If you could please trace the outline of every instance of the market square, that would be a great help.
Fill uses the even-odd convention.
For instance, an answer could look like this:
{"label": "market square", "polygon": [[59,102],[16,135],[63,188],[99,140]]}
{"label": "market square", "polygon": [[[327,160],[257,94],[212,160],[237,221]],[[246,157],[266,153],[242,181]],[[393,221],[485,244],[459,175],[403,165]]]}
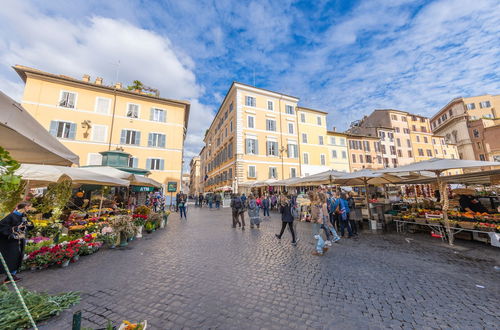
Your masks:
{"label": "market square", "polygon": [[157,329],[499,329],[500,271],[500,43],[500,7],[495,0],[452,0],[392,1],[374,0],[288,1],[130,0],[45,1],[22,0],[6,2],[0,14],[0,206],[0,329],[144,330]]}

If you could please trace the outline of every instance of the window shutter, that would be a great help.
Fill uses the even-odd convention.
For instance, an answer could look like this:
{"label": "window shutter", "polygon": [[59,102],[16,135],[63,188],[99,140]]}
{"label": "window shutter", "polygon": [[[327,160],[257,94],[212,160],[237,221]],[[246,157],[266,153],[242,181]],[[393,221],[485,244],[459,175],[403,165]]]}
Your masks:
{"label": "window shutter", "polygon": [[126,144],[126,137],[127,131],[125,130],[123,130],[121,131],[120,144]]}
{"label": "window shutter", "polygon": [[166,122],[166,111],[162,111],[162,120],[160,121],[165,122]]}
{"label": "window shutter", "polygon": [[248,155],[250,148],[250,143],[249,139],[245,139],[246,145],[246,149],[245,151]]}
{"label": "window shutter", "polygon": [[164,170],[164,159],[161,159],[160,162],[160,170]]}
{"label": "window shutter", "polygon": [[75,108],[75,95],[77,94],[72,93],[68,93],[68,102],[67,106],[71,108]]}
{"label": "window shutter", "polygon": [[154,117],[154,108],[151,108],[150,111],[150,120],[152,121]]}
{"label": "window shutter", "polygon": [[141,132],[139,131],[137,131],[135,137],[135,143],[133,144],[137,145],[140,145],[140,140]]}
{"label": "window shutter", "polygon": [[56,136],[57,136],[58,124],[60,123],[57,121],[51,121],[50,126],[50,127],[49,131],[51,135]]}
{"label": "window shutter", "polygon": [[255,154],[256,154],[260,153],[258,151],[258,140],[257,139],[253,140],[255,141]]}
{"label": "window shutter", "polygon": [[272,177],[272,168],[269,168],[269,179],[273,178]]}
{"label": "window shutter", "polygon": [[165,148],[166,146],[166,135],[160,135],[160,147]]}
{"label": "window shutter", "polygon": [[146,169],[150,170],[151,168],[151,159],[148,158],[146,162]]}
{"label": "window shutter", "polygon": [[76,133],[76,125],[75,123],[71,123],[70,126],[69,139],[75,139]]}
{"label": "window shutter", "polygon": [[271,143],[270,141],[266,141],[266,154],[268,157],[271,153]]}
{"label": "window shutter", "polygon": [[148,136],[148,147],[154,146],[153,145],[153,133],[149,133]]}
{"label": "window shutter", "polygon": [[292,150],[291,151],[292,146],[293,145],[289,144],[287,146],[287,157],[290,158],[291,158]]}

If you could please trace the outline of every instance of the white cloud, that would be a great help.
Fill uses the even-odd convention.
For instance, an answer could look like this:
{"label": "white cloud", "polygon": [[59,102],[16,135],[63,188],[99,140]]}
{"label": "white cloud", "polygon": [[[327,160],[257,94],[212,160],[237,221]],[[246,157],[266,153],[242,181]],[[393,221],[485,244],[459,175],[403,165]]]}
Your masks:
{"label": "white cloud", "polygon": [[[6,79],[1,79],[0,88],[13,97],[20,100],[24,83],[12,72],[4,72],[15,64],[26,65],[52,73],[69,75],[78,78],[85,74],[104,77],[105,83],[110,84],[116,80],[128,83],[136,79],[141,81],[146,85],[159,89],[162,97],[191,101],[191,119],[189,125],[186,147],[194,152],[199,151],[206,126],[212,115],[212,110],[198,101],[205,89],[197,82],[193,71],[194,63],[191,58],[175,51],[170,40],[165,36],[136,26],[125,21],[97,16],[88,17],[78,21],[69,20],[58,17],[49,17],[39,12],[35,13],[26,6],[19,4],[13,10],[0,12],[1,27],[3,31],[0,42],[0,60]],[[204,118],[203,122],[196,118]]]}

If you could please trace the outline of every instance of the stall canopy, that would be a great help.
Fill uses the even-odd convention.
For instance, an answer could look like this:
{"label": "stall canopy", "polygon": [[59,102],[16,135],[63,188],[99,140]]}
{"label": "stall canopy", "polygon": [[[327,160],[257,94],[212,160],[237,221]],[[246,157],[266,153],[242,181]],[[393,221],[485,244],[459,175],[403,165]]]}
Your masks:
{"label": "stall canopy", "polygon": [[[462,174],[457,175],[441,176],[442,181],[452,184],[480,185],[491,185],[500,184],[500,170],[491,170],[487,171],[481,171]],[[409,184],[425,184],[435,182],[436,180],[435,176],[433,177],[428,177],[413,179],[406,182]]]}
{"label": "stall canopy", "polygon": [[61,143],[30,115],[26,109],[2,92],[0,92],[0,145],[9,152],[14,159],[22,163],[39,164],[71,166],[70,165],[79,163],[79,157],[73,153]]}
{"label": "stall canopy", "polygon": [[442,205],[443,217],[446,227],[449,239],[449,244],[453,246],[453,233],[450,228],[450,224],[448,220],[448,213],[449,205],[448,194],[446,190],[446,186],[447,182],[443,180],[442,172],[450,169],[463,168],[477,168],[493,166],[500,166],[500,163],[470,160],[450,159],[440,159],[436,158],[428,160],[394,168],[389,168],[378,171],[380,173],[394,173],[411,171],[409,172],[430,171],[436,173],[436,180],[439,187],[440,195],[443,196]]}
{"label": "stall canopy", "polygon": [[140,175],[127,172],[117,169],[113,167],[105,166],[97,166],[95,167],[84,167],[83,169],[94,173],[99,174],[105,175],[120,179],[128,180],[130,183],[130,185],[143,186],[161,188],[162,184],[150,178]]}
{"label": "stall canopy", "polygon": [[21,176],[24,180],[28,181],[31,187],[48,185],[47,184],[57,182],[65,179],[69,179],[73,181],[73,183],[80,184],[105,185],[114,186],[129,186],[129,181],[114,177],[95,173],[85,170],[87,169],[52,165],[22,164],[20,168],[16,172],[16,174]]}
{"label": "stall canopy", "polygon": [[337,178],[340,178],[347,174],[346,172],[342,172],[333,170],[330,170],[323,172],[304,177],[297,180],[293,185],[300,185],[304,186],[308,185],[325,184],[334,183]]}

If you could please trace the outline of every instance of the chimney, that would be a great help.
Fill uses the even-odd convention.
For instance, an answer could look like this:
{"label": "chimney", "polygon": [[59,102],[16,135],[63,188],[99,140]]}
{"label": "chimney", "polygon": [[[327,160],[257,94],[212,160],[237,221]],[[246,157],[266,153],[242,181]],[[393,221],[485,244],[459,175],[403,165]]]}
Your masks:
{"label": "chimney", "polygon": [[89,83],[90,81],[90,75],[86,74],[84,74],[82,79],[84,82]]}
{"label": "chimney", "polygon": [[100,85],[102,85],[103,81],[103,78],[101,77],[97,77],[95,81],[95,84]]}
{"label": "chimney", "polygon": [[332,131],[335,132],[336,132],[336,126],[333,126]]}
{"label": "chimney", "polygon": [[122,89],[122,84],[123,83],[119,82],[115,84],[115,88],[118,89]]}

